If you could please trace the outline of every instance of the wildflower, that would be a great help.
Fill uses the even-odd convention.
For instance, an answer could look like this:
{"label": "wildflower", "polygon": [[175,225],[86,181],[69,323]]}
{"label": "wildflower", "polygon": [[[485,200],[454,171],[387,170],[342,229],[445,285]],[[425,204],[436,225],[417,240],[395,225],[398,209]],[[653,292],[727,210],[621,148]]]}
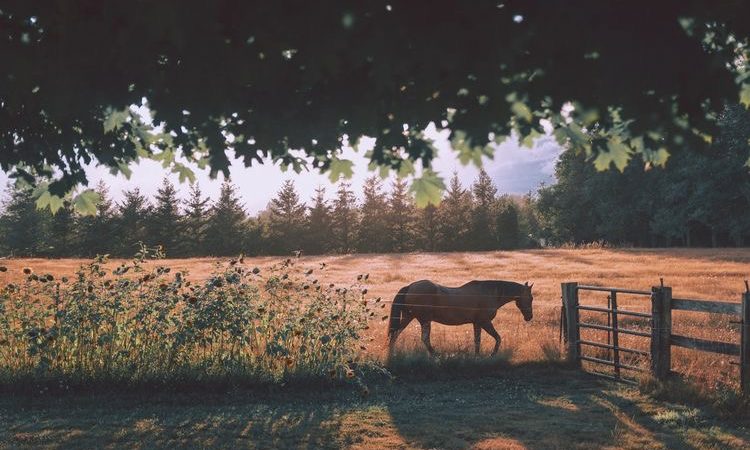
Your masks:
{"label": "wildflower", "polygon": [[32,273],[32,269],[28,267],[24,267],[23,269],[23,273],[27,275],[28,275]]}

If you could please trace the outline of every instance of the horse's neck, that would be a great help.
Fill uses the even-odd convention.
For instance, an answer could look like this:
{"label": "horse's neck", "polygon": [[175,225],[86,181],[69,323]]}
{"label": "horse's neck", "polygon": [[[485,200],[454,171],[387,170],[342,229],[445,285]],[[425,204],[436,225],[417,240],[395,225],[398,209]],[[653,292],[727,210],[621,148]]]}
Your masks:
{"label": "horse's neck", "polygon": [[489,282],[484,288],[485,293],[497,296],[500,307],[519,298],[519,294],[513,289],[514,285],[500,282]]}

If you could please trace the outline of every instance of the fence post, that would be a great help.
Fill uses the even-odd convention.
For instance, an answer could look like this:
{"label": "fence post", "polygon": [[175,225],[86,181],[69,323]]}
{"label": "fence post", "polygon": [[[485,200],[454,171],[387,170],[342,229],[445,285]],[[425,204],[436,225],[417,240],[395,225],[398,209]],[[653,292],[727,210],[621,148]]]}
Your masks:
{"label": "fence post", "polygon": [[578,300],[578,291],[576,282],[562,283],[562,294],[566,317],[567,345],[567,358],[568,362],[576,367],[581,367],[581,361],[579,357],[581,353],[580,348],[580,333],[578,325],[579,321]]}
{"label": "fence post", "polygon": [[651,297],[652,305],[651,359],[651,370],[654,377],[659,380],[665,380],[670,373],[671,365],[671,347],[670,338],[671,334],[672,310],[671,306],[672,294],[671,287],[652,287],[652,293]]}
{"label": "fence post", "polygon": [[743,295],[742,302],[741,335],[740,378],[742,392],[746,395],[750,396],[750,291],[746,291]]}

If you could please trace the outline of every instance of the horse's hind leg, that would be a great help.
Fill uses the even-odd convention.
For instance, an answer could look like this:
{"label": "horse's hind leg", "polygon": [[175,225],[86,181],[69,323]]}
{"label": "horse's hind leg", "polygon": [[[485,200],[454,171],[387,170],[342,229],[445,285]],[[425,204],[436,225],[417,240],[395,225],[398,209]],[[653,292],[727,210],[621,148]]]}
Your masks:
{"label": "horse's hind leg", "polygon": [[408,325],[414,318],[413,316],[406,312],[402,318],[401,322],[399,323],[399,327],[394,331],[390,338],[389,343],[389,347],[388,352],[389,360],[395,348],[396,340],[400,334]]}
{"label": "horse's hind leg", "polygon": [[422,340],[428,351],[432,355],[434,354],[434,350],[431,345],[430,341],[431,321],[424,320],[426,321],[420,321],[422,332]]}
{"label": "horse's hind leg", "polygon": [[481,336],[482,327],[479,323],[475,323],[473,324],[474,330],[474,334],[475,354],[478,356],[480,352]]}
{"label": "horse's hind leg", "polygon": [[491,354],[493,357],[497,353],[501,343],[501,338],[499,334],[495,329],[492,323],[488,321],[482,324],[481,327],[491,336],[495,339],[495,345],[493,350]]}

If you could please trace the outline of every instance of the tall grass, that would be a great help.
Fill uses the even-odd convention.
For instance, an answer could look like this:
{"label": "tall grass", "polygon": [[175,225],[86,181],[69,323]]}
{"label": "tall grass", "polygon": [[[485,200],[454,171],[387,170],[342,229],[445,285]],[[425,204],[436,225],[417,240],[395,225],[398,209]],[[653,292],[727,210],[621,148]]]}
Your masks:
{"label": "tall grass", "polygon": [[177,271],[159,264],[144,264],[147,259],[163,256],[156,250],[143,248],[132,261],[107,270],[107,256],[100,256],[80,267],[72,277],[59,277],[44,273],[38,274],[30,267],[24,268],[22,282],[6,284],[0,292],[0,381],[10,383],[57,379],[82,383],[99,381],[132,383],[181,381],[194,382],[209,379],[236,379],[277,382],[297,377],[354,378],[362,367],[357,361],[361,343],[361,334],[375,314],[363,299],[366,291],[359,281],[344,287],[322,286],[315,274],[325,266],[300,268],[297,259],[288,259],[264,271],[246,266],[242,257],[217,266],[208,278],[193,282],[186,270]]}

